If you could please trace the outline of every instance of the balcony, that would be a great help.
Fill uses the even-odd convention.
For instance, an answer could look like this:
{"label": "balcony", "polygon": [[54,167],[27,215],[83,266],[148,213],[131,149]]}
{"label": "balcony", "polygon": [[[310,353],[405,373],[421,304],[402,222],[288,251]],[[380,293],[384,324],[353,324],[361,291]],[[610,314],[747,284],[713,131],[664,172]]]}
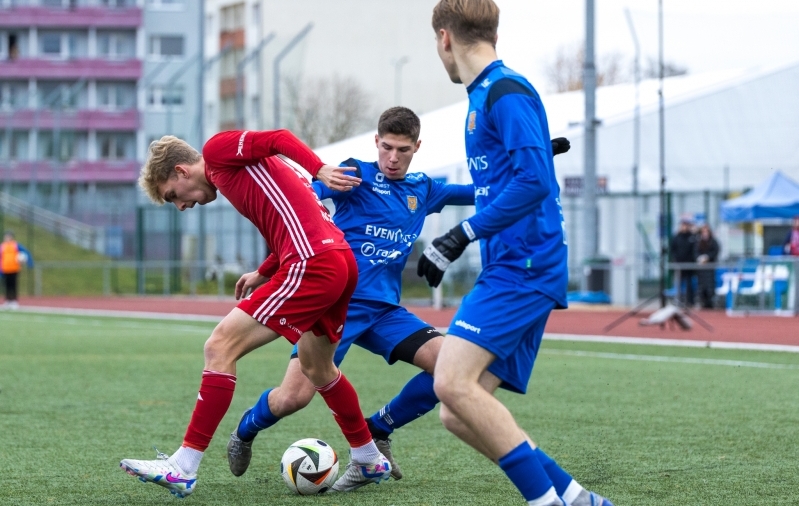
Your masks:
{"label": "balcony", "polygon": [[32,6],[14,6],[16,7],[0,8],[0,28],[19,28],[33,26],[41,28],[139,28],[142,24],[142,10],[136,7],[122,8],[96,7],[78,7],[70,9]]}
{"label": "balcony", "polygon": [[136,131],[140,125],[140,118],[138,109],[132,109],[121,111],[93,110],[67,110],[63,111],[20,109],[15,111],[6,111],[0,112],[0,128],[25,129],[31,129],[37,126],[42,130],[58,127],[62,129],[77,130],[127,131]]}
{"label": "balcony", "polygon": [[64,162],[56,163],[51,160],[27,161],[16,161],[0,160],[0,182],[27,182],[33,180],[40,182],[50,182],[55,181],[73,183],[101,182],[112,183],[134,183],[137,179],[139,173],[140,163],[135,160],[108,160],[92,161],[72,160]]}
{"label": "balcony", "polygon": [[142,62],[136,59],[120,60],[92,59],[70,59],[66,60],[48,59],[24,59],[20,59],[0,61],[0,74],[5,79],[26,79],[30,78],[47,79],[77,79],[81,78],[111,80],[137,80],[141,78],[142,72]]}

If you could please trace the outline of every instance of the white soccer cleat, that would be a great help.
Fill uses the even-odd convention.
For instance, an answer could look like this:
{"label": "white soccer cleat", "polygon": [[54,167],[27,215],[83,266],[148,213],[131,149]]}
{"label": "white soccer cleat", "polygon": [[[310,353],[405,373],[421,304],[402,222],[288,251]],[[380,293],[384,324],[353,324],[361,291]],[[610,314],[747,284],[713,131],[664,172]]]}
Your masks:
{"label": "white soccer cleat", "polygon": [[174,495],[180,498],[184,498],[193,493],[197,479],[196,475],[188,475],[182,471],[179,467],[168,460],[168,456],[162,453],[158,452],[158,459],[154,460],[143,460],[125,459],[120,462],[120,467],[132,476],[137,477],[140,481],[154,483],[166,488]]}
{"label": "white soccer cleat", "polygon": [[388,460],[381,454],[376,462],[369,465],[357,464],[350,460],[346,467],[345,473],[338,479],[332,488],[332,490],[340,492],[349,492],[371,483],[378,483],[388,480],[391,475],[391,466]]}

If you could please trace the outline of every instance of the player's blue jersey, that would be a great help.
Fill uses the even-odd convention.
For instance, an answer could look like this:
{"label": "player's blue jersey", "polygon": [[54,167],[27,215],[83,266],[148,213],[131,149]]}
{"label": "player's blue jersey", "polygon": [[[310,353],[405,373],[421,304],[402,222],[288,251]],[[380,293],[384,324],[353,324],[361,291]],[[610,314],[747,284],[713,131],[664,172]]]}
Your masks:
{"label": "player's blue jersey", "polygon": [[469,111],[466,122],[465,141],[469,169],[474,183],[476,214],[468,222],[477,238],[481,239],[482,268],[501,267],[525,270],[525,283],[555,300],[559,306],[566,307],[567,271],[567,247],[546,113],[538,93],[524,77],[504,66],[503,61],[494,61],[467,88],[469,95]]}
{"label": "player's blue jersey", "polygon": [[357,168],[355,174],[362,179],[361,185],[345,192],[331,190],[318,181],[313,183],[313,187],[320,199],[331,198],[335,205],[334,223],[342,230],[356,257],[360,277],[353,298],[399,304],[401,288],[402,273],[414,243],[421,232],[425,218],[428,214],[440,212],[445,205],[470,205],[474,203],[474,190],[472,185],[455,185],[438,182],[423,173],[407,173],[404,180],[388,180],[379,169],[377,162],[366,162],[350,159],[340,165]]}

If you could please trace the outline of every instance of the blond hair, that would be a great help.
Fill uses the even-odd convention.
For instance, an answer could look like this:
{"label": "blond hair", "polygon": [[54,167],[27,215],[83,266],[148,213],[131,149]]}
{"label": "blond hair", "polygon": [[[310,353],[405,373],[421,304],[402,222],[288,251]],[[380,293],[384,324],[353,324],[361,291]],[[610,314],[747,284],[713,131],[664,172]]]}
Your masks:
{"label": "blond hair", "polygon": [[436,33],[441,29],[449,30],[457,41],[467,46],[471,46],[479,42],[487,42],[494,45],[496,41],[499,18],[499,9],[493,0],[440,0],[433,10],[432,25]]}
{"label": "blond hair", "polygon": [[160,194],[159,186],[172,177],[176,175],[175,169],[176,165],[190,165],[198,162],[201,157],[200,153],[183,140],[171,135],[166,135],[150,144],[146,161],[141,169],[138,183],[153,203],[160,204],[164,203],[163,195]]}

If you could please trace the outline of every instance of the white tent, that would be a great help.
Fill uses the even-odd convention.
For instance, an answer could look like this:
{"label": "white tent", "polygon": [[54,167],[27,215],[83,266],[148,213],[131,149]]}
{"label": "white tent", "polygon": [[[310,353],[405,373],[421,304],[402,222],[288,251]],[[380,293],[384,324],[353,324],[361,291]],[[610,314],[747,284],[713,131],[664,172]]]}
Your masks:
{"label": "white tent", "polygon": [[[799,92],[799,63],[787,66],[755,70],[735,70],[667,78],[664,84],[667,187],[671,190],[686,190],[738,188],[755,185],[767,175],[769,169],[779,169],[789,176],[799,179]],[[614,192],[626,192],[632,189],[634,85],[630,83],[597,88],[597,116],[601,123],[597,132],[597,174],[608,178],[608,189]],[[422,115],[422,147],[414,159],[411,170],[449,178],[453,182],[468,182],[470,177],[465,169],[464,130],[467,105],[465,101]],[[582,92],[542,95],[547,112],[552,137],[566,136],[572,141],[572,151],[556,158],[556,170],[562,184],[564,176],[577,176],[583,173],[583,136],[584,100]],[[639,172],[639,190],[656,191],[659,180],[658,129],[658,80],[643,80],[640,88],[641,120],[641,160]],[[373,131],[315,150],[327,163],[337,163],[351,157],[369,160],[376,158]],[[725,166],[728,170],[729,180],[725,181]]]}

